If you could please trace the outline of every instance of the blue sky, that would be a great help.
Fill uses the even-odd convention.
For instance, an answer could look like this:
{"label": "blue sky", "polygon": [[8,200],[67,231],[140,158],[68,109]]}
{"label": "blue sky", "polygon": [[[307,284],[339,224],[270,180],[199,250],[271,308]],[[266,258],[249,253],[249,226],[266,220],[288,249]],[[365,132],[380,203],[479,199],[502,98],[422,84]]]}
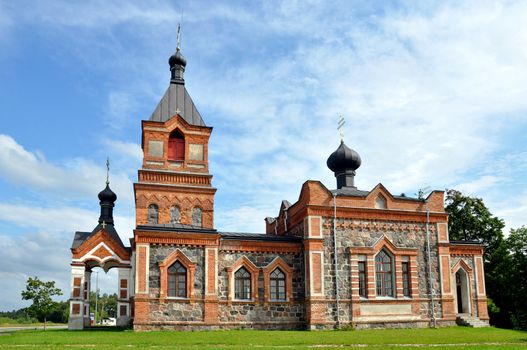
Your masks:
{"label": "blue sky", "polygon": [[[506,220],[507,229],[527,224],[527,206],[527,97],[527,5],[526,1],[438,1],[400,2],[340,1],[178,1],[0,1],[0,249],[3,259],[0,268],[0,311],[21,307],[20,293],[29,275],[54,280],[65,290],[69,280],[69,248],[75,230],[92,230],[98,219],[97,193],[104,187],[106,155],[111,158],[111,186],[117,194],[116,226],[124,240],[131,237],[134,224],[133,184],[141,161],[140,120],[148,119],[169,83],[168,58],[176,47],[176,28],[183,10],[182,52],[187,59],[186,85],[206,123],[214,127],[209,158],[216,188],[215,223],[219,230],[263,232],[265,216],[276,216],[281,199],[296,201],[302,182],[313,178],[333,189],[336,181],[324,162],[340,141],[336,128],[339,113],[346,117],[345,142],[360,153],[363,161],[355,180],[360,189],[370,189],[381,181],[392,193],[413,195],[424,185],[437,189],[455,188],[483,198],[494,214]],[[103,290],[113,291],[114,275],[100,276]]]}

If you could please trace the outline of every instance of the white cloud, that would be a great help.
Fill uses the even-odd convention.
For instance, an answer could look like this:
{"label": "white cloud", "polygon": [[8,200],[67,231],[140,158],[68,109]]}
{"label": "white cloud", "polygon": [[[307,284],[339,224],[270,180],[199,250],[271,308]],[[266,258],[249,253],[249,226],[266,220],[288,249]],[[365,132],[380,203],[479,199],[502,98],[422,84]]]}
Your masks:
{"label": "white cloud", "polygon": [[[26,187],[34,191],[43,191],[49,194],[71,199],[95,199],[96,194],[103,189],[106,173],[105,164],[97,165],[90,161],[82,158],[74,158],[61,165],[57,165],[47,161],[41,153],[28,151],[11,137],[7,135],[0,134],[0,166],[1,172],[0,177],[16,185]],[[133,202],[133,197],[131,181],[126,174],[119,172],[112,172],[112,187],[122,202]]]}
{"label": "white cloud", "polygon": [[[0,234],[0,249],[3,253],[0,268],[0,278],[2,282],[2,297],[1,310],[12,310],[31,305],[29,301],[22,301],[20,293],[24,289],[28,277],[35,277],[47,281],[51,280],[56,282],[56,286],[62,290],[63,295],[55,298],[57,300],[65,300],[69,299],[70,271],[70,263],[71,253],[69,248],[73,237],[71,232],[43,232],[18,236]],[[112,293],[117,292],[117,279],[115,271],[110,270],[109,274],[99,273],[99,284],[101,292]],[[95,273],[92,278],[93,286],[95,286]]]}

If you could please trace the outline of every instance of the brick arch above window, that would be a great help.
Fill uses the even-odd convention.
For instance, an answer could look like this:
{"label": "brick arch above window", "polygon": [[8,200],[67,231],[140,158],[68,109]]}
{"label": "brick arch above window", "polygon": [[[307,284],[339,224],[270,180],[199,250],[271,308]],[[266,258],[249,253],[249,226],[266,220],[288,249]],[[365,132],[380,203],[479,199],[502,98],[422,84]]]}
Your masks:
{"label": "brick arch above window", "polygon": [[[393,267],[395,274],[395,290],[394,297],[400,299],[404,299],[403,278],[403,262],[408,263],[410,283],[410,295],[415,296],[419,295],[417,272],[417,266],[418,248],[408,247],[397,247],[385,234],[369,247],[349,247],[351,271],[351,281],[359,281],[359,257],[361,257],[364,264],[366,280],[366,294],[369,300],[377,298],[376,282],[375,257],[383,250],[392,257]],[[360,298],[358,287],[352,293],[352,298]]]}
{"label": "brick arch above window", "polygon": [[168,268],[178,260],[187,270],[187,274],[186,283],[187,281],[186,291],[187,299],[194,299],[194,279],[195,275],[196,263],[192,262],[181,250],[177,249],[173,253],[168,256],[163,262],[159,262],[160,274],[160,299],[167,298],[168,294]]}
{"label": "brick arch above window", "polygon": [[285,274],[286,288],[286,297],[285,301],[289,302],[293,300],[292,286],[293,272],[293,268],[288,265],[281,257],[276,257],[272,262],[262,269],[264,277],[264,301],[279,301],[277,300],[271,300],[270,296],[270,276],[273,271],[278,268]]}
{"label": "brick arch above window", "polygon": [[258,285],[259,269],[250,259],[245,256],[241,256],[232,266],[227,268],[228,276],[228,282],[229,290],[228,297],[229,301],[236,301],[235,294],[235,274],[240,268],[244,267],[251,275],[251,302],[254,302],[258,300]]}
{"label": "brick arch above window", "polygon": [[469,278],[472,278],[473,274],[473,269],[462,259],[461,259],[453,266],[452,270],[452,274],[454,275],[462,268]]}

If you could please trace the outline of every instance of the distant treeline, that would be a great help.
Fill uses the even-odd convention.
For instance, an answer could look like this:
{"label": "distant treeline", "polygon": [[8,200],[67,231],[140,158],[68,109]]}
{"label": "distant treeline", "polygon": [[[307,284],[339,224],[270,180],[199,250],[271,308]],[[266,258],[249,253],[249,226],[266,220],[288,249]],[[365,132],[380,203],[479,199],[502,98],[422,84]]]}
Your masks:
{"label": "distant treeline", "polygon": [[[41,319],[30,317],[27,308],[21,308],[21,309],[10,311],[0,311],[0,324],[29,324],[34,323],[43,322],[43,318]],[[69,315],[69,301],[62,301],[55,304],[50,314],[46,320],[54,323],[67,323]]]}

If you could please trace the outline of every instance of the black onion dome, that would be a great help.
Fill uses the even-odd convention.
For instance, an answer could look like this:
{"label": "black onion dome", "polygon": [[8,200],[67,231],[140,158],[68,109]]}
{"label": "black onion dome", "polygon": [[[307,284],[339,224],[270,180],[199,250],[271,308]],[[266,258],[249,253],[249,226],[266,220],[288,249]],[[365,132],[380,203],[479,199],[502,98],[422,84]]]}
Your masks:
{"label": "black onion dome", "polygon": [[187,62],[183,55],[181,53],[179,49],[179,47],[174,54],[169,58],[169,65],[171,69],[177,65],[180,65],[184,67],[186,66]]}
{"label": "black onion dome", "polygon": [[114,202],[117,200],[117,196],[110,188],[108,184],[107,184],[104,190],[99,193],[98,196],[99,200],[102,202]]}
{"label": "black onion dome", "polygon": [[360,167],[361,163],[361,159],[359,154],[355,150],[351,149],[345,145],[343,140],[340,145],[335,152],[332,153],[327,160],[327,165],[330,170],[336,173],[348,170],[354,171]]}

